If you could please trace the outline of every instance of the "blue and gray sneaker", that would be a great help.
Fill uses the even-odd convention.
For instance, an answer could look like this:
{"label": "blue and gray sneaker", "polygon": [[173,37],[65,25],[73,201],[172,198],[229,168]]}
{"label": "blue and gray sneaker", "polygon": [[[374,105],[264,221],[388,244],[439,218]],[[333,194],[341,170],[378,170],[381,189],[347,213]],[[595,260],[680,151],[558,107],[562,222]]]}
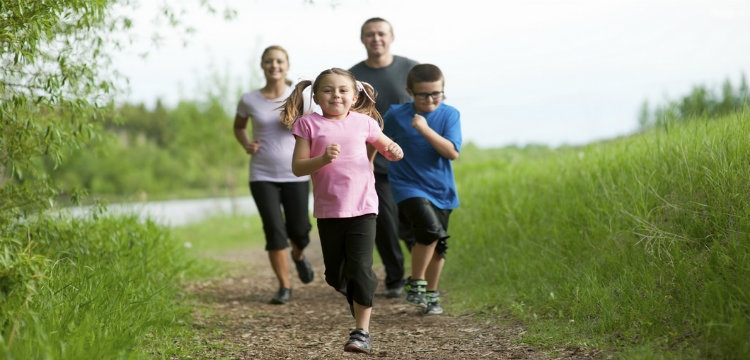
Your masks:
{"label": "blue and gray sneaker", "polygon": [[435,290],[436,291],[426,291],[426,307],[423,312],[424,315],[435,315],[442,314],[443,310],[440,304],[439,291]]}
{"label": "blue and gray sneaker", "polygon": [[427,306],[426,296],[426,292],[427,280],[413,280],[409,277],[406,284],[404,288],[406,291],[406,301],[414,306],[423,307],[423,308]]}

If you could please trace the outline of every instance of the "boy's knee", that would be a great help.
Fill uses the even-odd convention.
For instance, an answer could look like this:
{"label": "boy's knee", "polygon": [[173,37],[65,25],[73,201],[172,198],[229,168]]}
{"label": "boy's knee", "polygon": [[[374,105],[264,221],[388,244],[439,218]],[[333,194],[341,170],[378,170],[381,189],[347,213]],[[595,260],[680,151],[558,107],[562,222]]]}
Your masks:
{"label": "boy's knee", "polygon": [[445,259],[446,257],[447,252],[448,248],[447,239],[439,239],[436,244],[435,253],[438,254],[441,258]]}

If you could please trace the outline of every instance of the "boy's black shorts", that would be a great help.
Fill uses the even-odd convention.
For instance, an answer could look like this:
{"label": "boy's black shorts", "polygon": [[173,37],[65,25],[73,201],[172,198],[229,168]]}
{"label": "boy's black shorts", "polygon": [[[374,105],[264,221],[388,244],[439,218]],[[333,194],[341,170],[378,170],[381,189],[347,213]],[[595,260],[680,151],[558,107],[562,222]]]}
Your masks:
{"label": "boy's black shorts", "polygon": [[435,251],[444,259],[448,248],[447,239],[451,236],[447,233],[449,218],[452,211],[438,208],[425,198],[409,198],[398,203],[399,218],[400,224],[400,237],[406,241],[410,250],[415,242],[425,245],[429,245],[438,240]]}

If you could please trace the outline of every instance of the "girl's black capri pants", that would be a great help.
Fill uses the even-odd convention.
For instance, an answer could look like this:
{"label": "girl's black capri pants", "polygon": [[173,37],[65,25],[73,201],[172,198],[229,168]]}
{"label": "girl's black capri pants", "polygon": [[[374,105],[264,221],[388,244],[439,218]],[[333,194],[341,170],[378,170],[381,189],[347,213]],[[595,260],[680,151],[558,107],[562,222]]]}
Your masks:
{"label": "girl's black capri pants", "polygon": [[349,218],[318,218],[317,223],[325,267],[325,278],[327,283],[339,292],[345,295],[349,304],[355,301],[362,306],[372,306],[378,280],[372,268],[376,226],[376,214],[370,214]]}
{"label": "girl's black capri pants", "polygon": [[452,210],[441,209],[435,206],[428,199],[416,197],[404,200],[398,203],[398,207],[400,223],[400,235],[411,247],[415,242],[424,245],[429,245],[438,240],[435,250],[435,252],[445,259],[448,247],[447,240],[450,236],[447,232],[449,219]]}

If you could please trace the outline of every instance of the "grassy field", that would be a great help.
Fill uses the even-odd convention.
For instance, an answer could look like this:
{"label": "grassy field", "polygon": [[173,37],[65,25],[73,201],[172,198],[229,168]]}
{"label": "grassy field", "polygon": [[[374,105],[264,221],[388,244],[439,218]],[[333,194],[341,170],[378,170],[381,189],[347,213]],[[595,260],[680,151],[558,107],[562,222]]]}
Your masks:
{"label": "grassy field", "polygon": [[451,254],[441,283],[454,293],[452,311],[475,311],[489,317],[509,314],[531,326],[526,341],[539,344],[560,343],[598,347],[618,352],[622,358],[729,359],[750,358],[750,229],[750,113],[714,121],[697,120],[688,124],[579,148],[562,149],[531,158],[521,153],[456,166],[462,205],[452,218]]}
{"label": "grassy field", "polygon": [[[472,313],[489,321],[521,321],[529,327],[524,340],[539,347],[566,345],[601,349],[619,359],[750,359],[750,205],[750,113],[713,120],[698,120],[637,135],[581,147],[549,149],[542,147],[483,149],[467,146],[455,164],[461,206],[451,215],[448,259],[440,285],[448,295],[444,306],[449,313]],[[258,218],[216,218],[181,228],[165,229],[131,219],[111,219],[93,212],[90,218],[72,222],[48,219],[49,225],[18,224],[18,239],[37,239],[24,262],[6,255],[0,258],[5,273],[0,288],[3,298],[0,354],[10,359],[136,359],[180,357],[190,353],[189,301],[180,290],[179,284],[221,272],[220,264],[204,261],[194,254],[263,245]],[[35,273],[34,281],[12,281]],[[27,246],[21,240],[12,240],[15,246]]]}

